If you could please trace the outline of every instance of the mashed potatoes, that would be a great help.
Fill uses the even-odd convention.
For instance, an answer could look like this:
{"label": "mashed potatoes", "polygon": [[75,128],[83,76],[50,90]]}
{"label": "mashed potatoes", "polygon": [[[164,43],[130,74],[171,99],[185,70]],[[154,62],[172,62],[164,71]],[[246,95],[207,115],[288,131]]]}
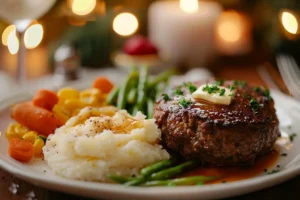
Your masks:
{"label": "mashed potatoes", "polygon": [[145,120],[145,116],[139,112],[134,118],[123,110],[119,111],[114,107],[108,107],[98,108],[86,107],[76,116],[68,120],[65,126],[57,129],[54,134],[49,136],[46,144],[43,150],[46,161],[56,174],[67,178],[91,181],[108,181],[107,174],[115,174],[127,176],[132,175],[137,175],[140,169],[147,165],[169,158],[169,154],[158,144],[161,134],[153,119]]}

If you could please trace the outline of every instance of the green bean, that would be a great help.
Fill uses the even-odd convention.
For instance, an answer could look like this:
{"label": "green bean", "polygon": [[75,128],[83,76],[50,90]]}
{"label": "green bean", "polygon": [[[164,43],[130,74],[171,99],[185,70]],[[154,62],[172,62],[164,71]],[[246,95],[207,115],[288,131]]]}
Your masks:
{"label": "green bean", "polygon": [[135,178],[129,177],[131,178],[115,175],[108,175],[108,178],[114,181],[115,182],[122,184],[130,181],[134,179]]}
{"label": "green bean", "polygon": [[148,119],[151,119],[153,114],[154,104],[154,102],[150,99],[148,99],[147,102],[147,115]]}
{"label": "green bean", "polygon": [[[146,102],[147,88],[148,80],[147,82],[148,76],[147,67],[141,67],[140,69],[139,78],[138,89],[137,106],[134,110],[134,112],[140,111],[144,111],[143,109]],[[146,114],[145,112],[144,114]]]}
{"label": "green bean", "polygon": [[154,164],[146,167],[142,169],[140,173],[145,177],[149,176],[154,173],[167,168],[172,166],[177,163],[178,160],[174,159],[170,159],[168,160],[164,160]]}
{"label": "green bean", "polygon": [[153,180],[164,180],[175,176],[178,175],[188,169],[190,169],[196,167],[198,163],[197,161],[188,161],[186,162],[181,164],[174,167],[163,170],[156,173],[152,174],[150,179]]}
{"label": "green bean", "polygon": [[170,70],[163,72],[153,78],[151,82],[149,82],[149,87],[153,87],[160,83],[161,82],[167,82],[170,76],[171,76],[177,73],[176,70]]}
{"label": "green bean", "polygon": [[115,105],[116,100],[117,100],[120,89],[120,87],[115,87],[109,94],[107,98],[107,104],[111,105]]}
{"label": "green bean", "polygon": [[120,109],[125,109],[127,101],[127,96],[130,89],[131,84],[138,75],[137,72],[134,72],[130,73],[125,82],[121,87],[118,95],[117,106]]}
{"label": "green bean", "polygon": [[214,180],[218,178],[219,177],[209,176],[193,176],[189,177],[181,178],[166,180],[162,180],[148,181],[141,185],[144,186],[167,186],[184,185],[192,185],[196,184],[198,185],[202,184],[202,186],[204,182]]}
{"label": "green bean", "polygon": [[136,102],[137,94],[137,89],[133,87],[129,92],[128,97],[127,99],[128,103],[132,104]]}
{"label": "green bean", "polygon": [[125,185],[130,186],[136,186],[141,184],[145,182],[146,180],[146,179],[142,177],[140,178],[136,178],[132,180],[126,182]]}

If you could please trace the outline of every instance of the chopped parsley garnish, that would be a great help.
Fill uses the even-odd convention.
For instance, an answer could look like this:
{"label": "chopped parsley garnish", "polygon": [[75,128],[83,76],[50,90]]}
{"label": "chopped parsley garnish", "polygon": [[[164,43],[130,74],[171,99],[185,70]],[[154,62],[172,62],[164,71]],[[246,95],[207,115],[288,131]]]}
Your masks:
{"label": "chopped parsley garnish", "polygon": [[290,141],[293,141],[294,139],[297,135],[294,133],[290,135],[289,136]]}
{"label": "chopped parsley garnish", "polygon": [[270,95],[270,91],[271,90],[267,89],[264,91],[264,95],[269,99],[267,100],[271,100],[272,98]]}
{"label": "chopped parsley garnish", "polygon": [[225,92],[225,89],[221,89],[219,94],[221,95],[219,96],[224,96]]}
{"label": "chopped parsley garnish", "polygon": [[254,91],[268,98],[268,100],[271,100],[272,99],[270,95],[270,90],[268,89],[263,90],[263,89],[258,86],[256,86],[255,88],[254,86]]}
{"label": "chopped parsley garnish", "polygon": [[246,81],[242,81],[236,80],[234,81],[234,85],[239,87],[243,87],[248,84]]}
{"label": "chopped parsley garnish", "polygon": [[279,170],[275,169],[272,170],[272,171],[267,174],[273,174],[279,172]]}
{"label": "chopped parsley garnish", "polygon": [[205,88],[204,86],[202,90],[208,92],[209,94],[216,93],[220,91],[220,88],[216,85],[211,85],[213,86],[206,85]]}
{"label": "chopped parsley garnish", "polygon": [[261,91],[261,88],[259,86],[255,86],[257,87],[254,87],[254,91],[259,92]]}
{"label": "chopped parsley garnish", "polygon": [[278,168],[280,168],[280,165],[275,166]]}
{"label": "chopped parsley garnish", "polygon": [[178,86],[174,92],[174,94],[179,95],[183,95],[182,86]]}
{"label": "chopped parsley garnish", "polygon": [[195,92],[197,89],[197,88],[194,84],[190,82],[191,83],[184,83],[184,86],[187,87],[190,92],[191,93]]}
{"label": "chopped parsley garnish", "polygon": [[253,98],[252,97],[249,103],[250,106],[252,110],[258,110],[260,106],[258,102],[256,102],[258,101]]}
{"label": "chopped parsley garnish", "polygon": [[224,84],[224,80],[222,79],[223,80],[218,80],[214,83],[216,84],[214,85],[221,86]]}
{"label": "chopped parsley garnish", "polygon": [[287,153],[283,153],[283,154],[280,155],[283,156],[285,157],[286,155],[287,157]]}
{"label": "chopped parsley garnish", "polygon": [[264,169],[264,172],[267,172],[268,170],[269,169]]}
{"label": "chopped parsley garnish", "polygon": [[236,87],[232,85],[231,85],[229,89],[230,89],[230,93],[231,92],[236,89]]}
{"label": "chopped parsley garnish", "polygon": [[164,101],[169,101],[170,99],[169,95],[167,94],[163,94],[163,97]]}
{"label": "chopped parsley garnish", "polygon": [[226,183],[226,180],[223,180],[222,183]]}
{"label": "chopped parsley garnish", "polygon": [[39,135],[38,134],[37,139],[41,139],[45,142],[43,143],[46,143],[47,139],[46,137]]}
{"label": "chopped parsley garnish", "polygon": [[179,104],[185,108],[189,107],[191,103],[192,102],[184,97],[183,97],[179,100]]}

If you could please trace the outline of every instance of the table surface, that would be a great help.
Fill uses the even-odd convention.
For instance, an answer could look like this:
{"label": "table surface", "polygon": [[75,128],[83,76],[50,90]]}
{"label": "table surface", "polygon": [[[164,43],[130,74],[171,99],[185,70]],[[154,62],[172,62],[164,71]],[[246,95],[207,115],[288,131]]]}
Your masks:
{"label": "table surface", "polygon": [[[0,199],[7,200],[13,200],[36,199],[41,200],[50,199],[54,199],[58,200],[63,199],[87,200],[87,198],[80,197],[49,190],[43,188],[39,186],[36,186],[21,180],[6,172],[0,169]],[[268,199],[280,199],[284,198],[289,199],[295,198],[297,194],[300,189],[300,176],[297,177],[282,184],[277,186],[266,189],[256,192],[232,198],[233,199],[255,199],[259,198]],[[254,84],[264,84],[264,83],[259,76],[255,67],[252,66],[246,67],[231,66],[233,67],[223,67],[218,70],[217,77],[221,77],[227,79],[233,79],[246,80]]]}

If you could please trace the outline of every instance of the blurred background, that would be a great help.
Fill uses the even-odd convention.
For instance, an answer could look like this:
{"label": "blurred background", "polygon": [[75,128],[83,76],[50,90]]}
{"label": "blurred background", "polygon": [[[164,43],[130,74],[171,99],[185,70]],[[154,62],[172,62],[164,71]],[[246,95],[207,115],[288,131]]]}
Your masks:
{"label": "blurred background", "polygon": [[[11,2],[1,4],[0,13],[0,31],[1,35],[0,62],[0,71],[14,77],[18,76],[18,55],[21,50],[21,42],[25,44],[25,57],[20,59],[26,64],[26,79],[32,79],[60,71],[67,71],[72,79],[72,74],[78,67],[95,69],[99,68],[117,66],[124,68],[130,65],[146,64],[156,66],[162,66],[160,70],[170,67],[176,67],[183,71],[194,67],[204,67],[213,71],[224,70],[222,64],[243,66],[248,65],[256,66],[260,63],[273,59],[273,55],[279,52],[286,52],[297,57],[299,49],[299,27],[300,1],[294,0],[277,1],[273,0],[176,0],[172,1],[132,0],[42,0],[43,4],[49,1],[48,7],[41,11],[42,7],[37,2],[41,0],[1,0],[0,2]],[[32,4],[28,12],[42,11],[35,18],[24,16],[13,16],[30,7],[26,4]],[[16,21],[22,18],[30,19],[22,30]],[[23,39],[17,36],[20,31]],[[13,8],[20,9],[13,12]],[[13,24],[17,26],[18,32]]]}

